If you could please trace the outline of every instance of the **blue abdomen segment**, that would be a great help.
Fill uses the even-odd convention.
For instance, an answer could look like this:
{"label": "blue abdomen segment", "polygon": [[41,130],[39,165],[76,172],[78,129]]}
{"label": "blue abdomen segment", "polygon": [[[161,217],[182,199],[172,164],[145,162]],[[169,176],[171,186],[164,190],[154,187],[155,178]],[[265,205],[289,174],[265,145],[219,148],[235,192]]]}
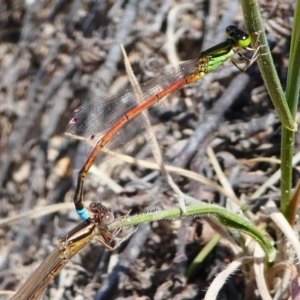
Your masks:
{"label": "blue abdomen segment", "polygon": [[90,219],[90,215],[87,209],[83,208],[84,209],[77,210],[77,212],[81,218],[85,221],[88,221],[86,220]]}

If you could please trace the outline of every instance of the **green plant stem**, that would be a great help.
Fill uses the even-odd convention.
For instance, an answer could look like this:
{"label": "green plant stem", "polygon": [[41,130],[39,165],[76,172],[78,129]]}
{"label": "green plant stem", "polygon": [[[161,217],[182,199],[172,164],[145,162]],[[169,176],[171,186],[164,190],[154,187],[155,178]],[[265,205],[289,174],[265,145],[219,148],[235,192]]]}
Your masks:
{"label": "green plant stem", "polygon": [[291,212],[292,186],[292,163],[294,148],[295,132],[292,132],[283,127],[282,126],[281,149],[281,176],[280,180],[281,198],[280,207],[281,211],[285,217],[289,220]]}
{"label": "green plant stem", "polygon": [[220,223],[226,226],[250,235],[255,241],[257,241],[264,250],[267,256],[269,262],[274,261],[276,252],[272,244],[268,238],[264,236],[260,230],[245,218],[229,211],[222,207],[217,205],[204,203],[193,199],[190,197],[184,195],[186,203],[191,205],[186,207],[186,213],[184,213],[178,208],[142,214],[130,217],[117,219],[107,227],[111,231],[116,229],[140,224],[141,223],[150,222],[159,220],[180,219],[178,218],[192,217],[204,215],[217,218]]}
{"label": "green plant stem", "polygon": [[[270,96],[281,121],[283,126],[282,130],[281,153],[281,211],[289,220],[291,203],[292,171],[292,161],[294,150],[295,131],[297,130],[297,124],[295,121],[297,104],[299,95],[299,62],[300,58],[299,41],[300,41],[299,32],[300,25],[299,0],[297,2],[294,21],[294,26],[290,56],[290,62],[288,75],[286,99],[275,69],[264,31],[262,21],[260,16],[258,4],[256,0],[242,0],[242,4],[245,21],[249,33],[259,33],[258,38],[258,45],[260,45],[258,63],[261,73]],[[256,40],[257,34],[251,34],[251,39]]]}
{"label": "green plant stem", "polygon": [[199,267],[199,266],[213,249],[214,249],[221,239],[221,235],[217,234],[215,234],[212,238],[203,248],[192,262],[188,268],[186,274],[186,275],[189,280],[197,270]]}
{"label": "green plant stem", "polygon": [[297,125],[294,119],[291,114],[285,98],[284,92],[280,83],[267,42],[267,40],[262,22],[260,15],[259,8],[258,4],[256,0],[242,0],[242,5],[245,22],[248,32],[250,35],[253,42],[252,46],[260,45],[258,51],[259,55],[257,60],[259,68],[265,83],[267,89],[274,106],[278,114],[283,126],[292,131],[297,131]]}
{"label": "green plant stem", "polygon": [[[287,103],[293,117],[296,117],[298,103],[299,99],[300,79],[300,6],[300,1],[298,0],[296,4],[292,34],[291,46],[290,50],[288,72],[286,93]],[[294,151],[295,132],[291,132],[285,128],[282,128],[282,139],[281,152],[282,168],[281,187],[282,195],[281,210],[288,220],[291,221],[292,214],[291,209],[292,205],[291,200],[292,202],[291,192],[285,194],[286,191],[291,191],[292,173],[292,159]]]}

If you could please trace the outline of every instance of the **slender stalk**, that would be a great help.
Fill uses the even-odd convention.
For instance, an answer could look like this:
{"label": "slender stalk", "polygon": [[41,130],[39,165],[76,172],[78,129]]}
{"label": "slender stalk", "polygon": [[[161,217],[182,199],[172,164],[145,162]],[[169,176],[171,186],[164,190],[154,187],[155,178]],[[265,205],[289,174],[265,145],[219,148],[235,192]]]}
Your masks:
{"label": "slender stalk", "polygon": [[208,242],[198,254],[191,264],[190,265],[186,273],[187,278],[190,279],[195,273],[199,267],[199,266],[205,259],[208,255],[216,246],[220,241],[221,239],[221,235],[219,234],[215,234],[209,242],[208,240]]}
{"label": "slender stalk", "polygon": [[[296,4],[292,34],[292,38],[289,59],[287,86],[286,92],[287,102],[294,119],[296,115],[299,98],[300,80],[300,7],[300,1],[298,0]],[[291,196],[292,172],[292,158],[294,151],[295,132],[289,131],[282,127],[282,144],[281,149],[282,169],[281,188],[282,194],[281,211],[290,222],[293,214],[291,210],[293,198]],[[286,195],[285,191],[290,191]]]}
{"label": "slender stalk", "polygon": [[253,42],[252,46],[260,45],[258,51],[259,55],[257,60],[259,68],[272,101],[275,108],[284,127],[292,131],[297,131],[297,124],[291,114],[285,98],[284,92],[280,83],[267,42],[267,40],[262,22],[259,11],[259,7],[256,0],[242,0],[242,5],[245,21],[246,26],[249,33]]}
{"label": "slender stalk", "polygon": [[[264,31],[257,1],[253,0],[242,0],[242,4],[246,25],[253,40],[258,39],[259,51],[258,64],[266,86],[275,108],[283,125],[282,130],[281,153],[281,170],[282,174],[281,179],[281,211],[288,219],[290,215],[292,178],[292,163],[294,148],[295,131],[297,130],[297,123],[295,122],[297,102],[297,98],[299,95],[299,62],[300,58],[299,47],[299,16],[299,0],[298,1],[294,20],[295,20],[290,58],[290,62],[287,87],[286,99],[280,82],[275,69]],[[297,30],[298,34],[294,33]]]}
{"label": "slender stalk", "polygon": [[219,205],[203,203],[185,195],[185,203],[190,206],[186,206],[186,213],[183,213],[180,209],[176,208],[150,213],[141,214],[121,219],[107,226],[109,231],[115,230],[117,228],[122,228],[137,225],[141,223],[151,222],[159,220],[165,220],[199,216],[203,215],[217,218],[220,223],[227,227],[230,227],[249,235],[257,242],[258,242],[265,252],[269,262],[274,262],[276,251],[269,239],[252,223],[245,218],[227,210]]}

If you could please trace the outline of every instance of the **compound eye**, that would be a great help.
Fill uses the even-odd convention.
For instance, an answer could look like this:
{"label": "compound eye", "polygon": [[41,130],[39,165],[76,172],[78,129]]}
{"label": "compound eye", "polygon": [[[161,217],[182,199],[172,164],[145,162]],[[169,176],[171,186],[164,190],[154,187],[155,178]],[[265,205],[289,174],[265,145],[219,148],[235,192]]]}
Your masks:
{"label": "compound eye", "polygon": [[236,35],[236,39],[237,41],[239,46],[243,48],[247,48],[250,44],[251,43],[251,39],[249,35],[246,33],[242,31],[239,31]]}
{"label": "compound eye", "polygon": [[112,212],[108,212],[103,216],[102,220],[105,225],[107,225],[111,224],[114,220],[114,214]]}
{"label": "compound eye", "polygon": [[238,27],[234,25],[231,25],[226,28],[226,33],[227,37],[231,37],[231,38],[235,37],[238,30]]}

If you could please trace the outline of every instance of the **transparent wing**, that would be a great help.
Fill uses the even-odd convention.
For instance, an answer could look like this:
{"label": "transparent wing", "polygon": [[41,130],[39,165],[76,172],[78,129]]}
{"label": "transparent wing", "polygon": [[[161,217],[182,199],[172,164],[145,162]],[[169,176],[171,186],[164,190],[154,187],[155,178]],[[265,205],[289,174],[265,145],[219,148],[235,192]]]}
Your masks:
{"label": "transparent wing", "polygon": [[[66,134],[75,138],[85,140],[92,146],[99,142],[110,129],[121,118],[133,109],[137,107],[139,103],[132,87],[130,87],[124,92],[110,95],[100,99],[95,99],[77,108],[73,113],[72,118],[69,123],[67,129]],[[167,70],[160,76],[140,85],[143,96],[143,103],[177,82],[184,79],[188,76],[193,74],[198,73],[197,66],[197,60],[190,60]],[[139,114],[137,116],[129,120],[118,132],[106,146],[110,150],[118,152],[140,135],[148,129],[143,116]],[[162,114],[166,112],[172,101],[176,96],[173,92],[160,99],[146,110],[151,124],[155,123]]]}

